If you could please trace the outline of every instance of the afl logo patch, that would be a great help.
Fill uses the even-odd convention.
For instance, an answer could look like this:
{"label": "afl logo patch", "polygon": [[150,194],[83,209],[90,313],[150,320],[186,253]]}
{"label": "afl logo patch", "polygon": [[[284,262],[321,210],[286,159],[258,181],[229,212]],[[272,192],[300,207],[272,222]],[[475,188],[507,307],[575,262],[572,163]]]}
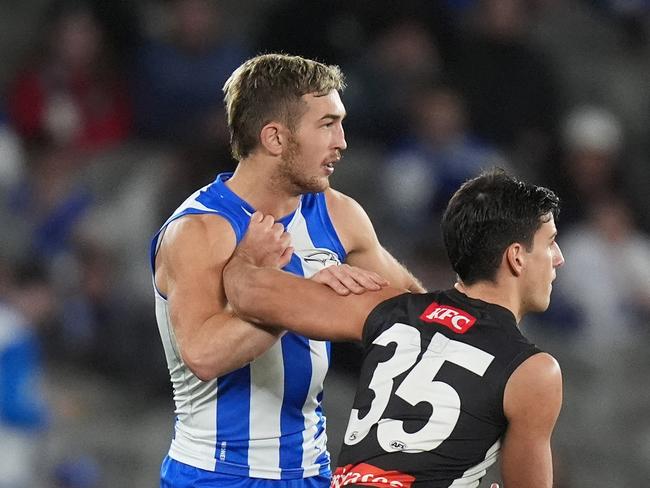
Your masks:
{"label": "afl logo patch", "polygon": [[390,448],[395,451],[399,451],[407,449],[406,448],[406,444],[403,442],[399,440],[394,440],[389,443]]}
{"label": "afl logo patch", "polygon": [[442,305],[432,302],[420,316],[420,320],[429,323],[437,323],[446,327],[458,334],[463,334],[475,324],[476,318],[463,310],[447,305]]}

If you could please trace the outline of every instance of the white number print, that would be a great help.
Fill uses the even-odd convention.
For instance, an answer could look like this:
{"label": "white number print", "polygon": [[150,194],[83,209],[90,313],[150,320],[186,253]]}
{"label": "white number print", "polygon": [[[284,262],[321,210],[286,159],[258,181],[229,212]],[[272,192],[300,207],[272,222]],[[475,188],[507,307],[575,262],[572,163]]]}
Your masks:
{"label": "white number print", "polygon": [[388,403],[393,385],[393,379],[411,367],[415,362],[419,353],[419,348],[413,347],[413,329],[419,337],[419,332],[412,327],[401,323],[396,323],[389,329],[376,338],[372,344],[387,346],[392,343],[396,344],[395,354],[388,360],[378,364],[368,387],[375,393],[375,397],[367,414],[360,420],[358,409],[352,409],[350,418],[345,436],[345,443],[351,445],[358,443],[366,436],[372,426],[379,421]]}
{"label": "white number print", "polygon": [[[350,446],[364,439],[374,424],[378,424],[377,435],[380,446],[386,451],[420,452],[433,450],[451,435],[459,418],[461,402],[457,391],[450,385],[441,381],[434,381],[435,376],[446,361],[453,363],[477,375],[482,377],[495,357],[469,344],[450,339],[439,333],[435,334],[419,362],[415,364],[420,351],[420,333],[416,328],[402,323],[397,323],[378,336],[372,344],[386,346],[394,342],[397,346],[392,357],[383,363],[379,363],[373,374],[369,387],[376,395],[367,414],[360,420],[357,408],[352,410],[344,441]],[[404,432],[403,421],[382,417],[388,404],[395,377],[408,370],[415,365],[394,393],[413,406],[421,402],[428,402],[432,407],[432,413],[424,427],[413,433]]]}

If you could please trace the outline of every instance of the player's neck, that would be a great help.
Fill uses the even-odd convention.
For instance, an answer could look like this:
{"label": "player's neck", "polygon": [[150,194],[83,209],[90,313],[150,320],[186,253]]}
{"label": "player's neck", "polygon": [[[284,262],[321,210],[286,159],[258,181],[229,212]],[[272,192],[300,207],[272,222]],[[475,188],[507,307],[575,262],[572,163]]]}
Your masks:
{"label": "player's neck", "polygon": [[229,188],[241,198],[248,202],[252,207],[266,215],[271,215],[278,219],[288,215],[296,209],[300,201],[300,195],[294,194],[273,183],[273,174],[275,166],[271,161],[260,161],[251,157],[239,163],[233,175],[226,183]]}
{"label": "player's neck", "polygon": [[508,286],[502,283],[494,283],[485,281],[481,281],[470,285],[465,285],[461,282],[454,283],[454,287],[460,292],[471,298],[476,299],[501,306],[511,311],[515,317],[517,323],[519,323],[523,316],[518,295],[517,293]]}

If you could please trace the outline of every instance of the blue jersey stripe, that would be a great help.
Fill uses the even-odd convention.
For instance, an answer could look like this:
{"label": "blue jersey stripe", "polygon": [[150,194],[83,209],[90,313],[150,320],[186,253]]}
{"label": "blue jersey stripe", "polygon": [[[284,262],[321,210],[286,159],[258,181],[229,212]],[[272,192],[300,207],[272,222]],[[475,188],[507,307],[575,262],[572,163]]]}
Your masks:
{"label": "blue jersey stripe", "polygon": [[220,214],[227,218],[231,224],[236,235],[237,243],[240,242],[247,229],[250,220],[248,215],[254,211],[251,206],[228,189],[224,182],[218,179],[219,184],[211,185],[208,190],[200,193],[196,200],[207,207],[212,208],[217,204],[223,209]]}
{"label": "blue jersey stripe", "polygon": [[307,194],[303,199],[302,211],[307,225],[308,231],[313,242],[316,247],[330,249],[337,253],[341,262],[345,261],[346,252],[337,236],[336,232],[327,212],[325,197],[322,192],[317,194]]}
{"label": "blue jersey stripe", "polygon": [[290,261],[283,269],[283,270],[294,274],[298,276],[304,277],[304,272],[301,261],[298,255],[293,254]]}
{"label": "blue jersey stripe", "polygon": [[331,476],[331,471],[329,467],[329,454],[326,450],[316,459],[315,463],[321,465],[321,468],[319,472],[320,475]]}
{"label": "blue jersey stripe", "polygon": [[215,457],[217,461],[217,471],[219,471],[219,461],[244,466],[248,466],[248,442],[250,429],[249,420],[247,413],[250,409],[251,384],[250,379],[250,365],[218,378],[216,421],[217,428]]}
{"label": "blue jersey stripe", "polygon": [[[282,437],[280,441],[280,468],[301,466],[303,457],[302,440],[305,420],[302,414],[302,406],[305,402],[309,390],[312,366],[309,339],[293,334],[286,334],[282,339],[282,349],[284,361],[285,379],[284,387],[285,393],[281,416],[281,425]],[[296,436],[300,436],[300,448],[296,448]],[[303,373],[299,376],[290,374],[299,370]],[[293,445],[291,449],[287,449],[287,444]],[[288,401],[292,404],[287,405]]]}

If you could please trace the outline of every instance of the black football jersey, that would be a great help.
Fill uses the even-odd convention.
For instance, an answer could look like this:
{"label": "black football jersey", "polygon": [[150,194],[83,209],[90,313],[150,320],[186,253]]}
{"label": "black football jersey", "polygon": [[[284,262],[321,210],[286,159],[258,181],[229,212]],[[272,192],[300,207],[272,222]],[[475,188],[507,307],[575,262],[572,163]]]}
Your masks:
{"label": "black football jersey", "polygon": [[359,383],[332,486],[364,485],[399,488],[412,486],[436,488],[477,487],[488,466],[496,462],[501,438],[508,424],[503,411],[503,396],[506,383],[513,371],[527,358],[540,351],[519,332],[514,315],[503,307],[467,297],[454,289],[424,294],[404,294],[382,302],[368,315],[363,334],[364,358],[360,373]]}

